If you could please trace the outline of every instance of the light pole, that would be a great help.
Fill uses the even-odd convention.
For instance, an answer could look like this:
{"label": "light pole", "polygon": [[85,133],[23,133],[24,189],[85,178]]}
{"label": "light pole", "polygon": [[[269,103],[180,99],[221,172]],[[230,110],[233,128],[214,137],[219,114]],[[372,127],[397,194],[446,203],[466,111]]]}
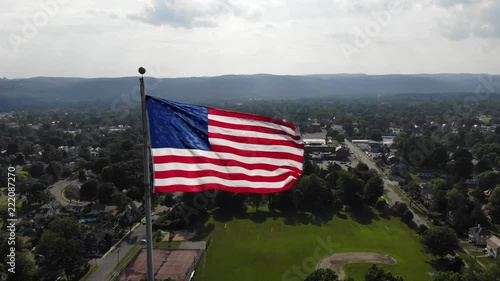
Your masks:
{"label": "light pole", "polygon": [[117,250],[117,266],[119,264],[120,260],[120,255],[119,257],[120,249],[118,245]]}

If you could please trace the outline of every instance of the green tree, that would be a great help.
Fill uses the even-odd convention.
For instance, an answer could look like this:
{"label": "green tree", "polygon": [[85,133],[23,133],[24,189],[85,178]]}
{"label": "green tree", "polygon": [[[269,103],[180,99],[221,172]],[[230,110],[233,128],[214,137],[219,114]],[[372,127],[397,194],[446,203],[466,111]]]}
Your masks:
{"label": "green tree", "polygon": [[409,222],[413,220],[414,216],[412,212],[409,210],[407,210],[407,211],[403,213],[402,218],[405,222]]}
{"label": "green tree", "polygon": [[317,269],[310,274],[304,281],[337,281],[339,280],[337,275],[333,270],[320,268],[321,269]]}
{"label": "green tree", "polygon": [[417,230],[417,232],[419,235],[423,235],[429,228],[428,226],[424,224],[420,224]]}
{"label": "green tree", "polygon": [[344,134],[337,134],[339,135],[335,136],[335,140],[339,142],[340,143],[344,142],[345,138]]}
{"label": "green tree", "polygon": [[174,195],[173,193],[164,193],[160,198],[160,200],[161,204],[165,206],[170,207],[174,206],[175,202]]}
{"label": "green tree", "polygon": [[410,200],[410,206],[414,201],[418,201],[420,199],[421,195],[421,189],[420,187],[417,183],[413,182],[412,182],[407,185],[404,188],[409,196]]}
{"label": "green tree", "polygon": [[80,198],[83,200],[94,202],[97,198],[98,182],[95,180],[88,180],[83,183],[80,189]]}
{"label": "green tree", "polygon": [[119,208],[122,209],[127,205],[130,203],[131,199],[120,191],[115,191],[111,196],[112,203]]}
{"label": "green tree", "polygon": [[497,222],[500,222],[500,186],[495,188],[489,197],[489,200],[492,210],[493,219]]}
{"label": "green tree", "polygon": [[347,205],[352,205],[355,203],[359,203],[354,200],[362,196],[359,195],[363,192],[364,183],[355,173],[348,171],[343,170],[338,172],[338,178],[336,182],[336,186],[341,192],[342,197],[342,201]]}
{"label": "green tree", "polygon": [[454,250],[458,248],[458,244],[459,240],[454,230],[448,227],[444,226],[440,226],[431,228],[425,232],[422,238],[422,243],[429,252],[434,255],[440,256],[444,256],[448,254],[453,254]]}
{"label": "green tree", "polygon": [[482,159],[478,161],[474,168],[475,172],[479,174],[487,171],[491,171],[492,169],[489,163],[490,162],[485,159]]}
{"label": "green tree", "polygon": [[9,280],[16,281],[31,281],[40,280],[37,278],[38,272],[35,263],[33,254],[32,254],[25,250],[16,252],[16,273],[10,276]]}
{"label": "green tree", "polygon": [[449,271],[444,271],[446,272],[438,272],[438,274],[434,276],[433,281],[466,281],[461,273]]}
{"label": "green tree", "polygon": [[112,183],[100,183],[99,185],[98,183],[97,193],[97,197],[100,203],[103,204],[108,205],[112,203],[112,195],[116,190],[116,186]]}
{"label": "green tree", "polygon": [[124,214],[120,216],[118,222],[120,226],[120,227],[125,228],[130,228],[131,224],[131,222],[129,216],[126,214]]}
{"label": "green tree", "polygon": [[398,215],[402,217],[404,213],[406,213],[409,209],[406,203],[400,203],[395,206],[395,210],[398,214]]}
{"label": "green tree", "polygon": [[64,191],[66,198],[70,199],[70,202],[72,202],[72,200],[78,200],[80,199],[80,195],[79,190],[76,186],[72,185],[69,185]]}
{"label": "green tree", "polygon": [[369,179],[364,187],[363,201],[371,205],[375,203],[379,197],[383,195],[384,191],[384,187],[382,179],[378,176]]}
{"label": "green tree", "polygon": [[376,141],[382,141],[382,132],[378,129],[373,129],[370,134],[370,139]]}
{"label": "green tree", "polygon": [[500,272],[500,260],[497,259],[495,263],[490,264],[485,267],[484,270],[479,273],[478,279],[481,281],[497,281],[499,280]]}
{"label": "green tree", "polygon": [[44,163],[39,161],[37,162],[36,162],[30,167],[29,171],[30,175],[34,178],[40,178],[44,173]]}
{"label": "green tree", "polygon": [[452,156],[453,161],[448,163],[448,168],[450,173],[455,176],[455,181],[459,181],[462,178],[469,178],[469,177],[473,170],[472,158],[472,154],[468,151],[464,149],[458,149]]}
{"label": "green tree", "polygon": [[220,211],[225,212],[232,213],[241,211],[245,209],[245,202],[247,195],[243,194],[234,193],[220,190],[217,194],[215,198],[215,204],[219,207]]}
{"label": "green tree", "polygon": [[248,201],[249,205],[253,207],[258,211],[258,208],[264,205],[265,203],[265,198],[263,194],[249,194],[248,197]]}
{"label": "green tree", "polygon": [[37,252],[44,256],[44,265],[53,270],[63,269],[68,280],[72,281],[73,279],[72,273],[84,263],[84,247],[82,231],[76,219],[68,217],[60,217],[50,223],[47,230],[43,232],[37,247]]}
{"label": "green tree", "polygon": [[312,162],[306,158],[304,159],[304,163],[303,174],[305,175],[309,175],[313,173],[314,171],[314,166]]}
{"label": "green tree", "polygon": [[492,171],[487,171],[482,173],[477,176],[478,187],[483,191],[491,189],[495,187],[498,175],[496,172]]}
{"label": "green tree", "polygon": [[403,281],[403,278],[398,276],[394,276],[393,274],[389,272],[385,272],[382,268],[380,268],[376,265],[372,265],[365,274],[365,281]]}
{"label": "green tree", "polygon": [[108,158],[100,157],[101,158],[97,158],[94,162],[93,160],[92,170],[95,174],[99,174],[102,172],[103,168],[109,165],[109,161]]}
{"label": "green tree", "polygon": [[464,210],[466,203],[467,203],[466,194],[464,194],[456,188],[453,188],[447,192],[447,196],[448,204],[447,202],[448,210],[449,211],[460,210]]}

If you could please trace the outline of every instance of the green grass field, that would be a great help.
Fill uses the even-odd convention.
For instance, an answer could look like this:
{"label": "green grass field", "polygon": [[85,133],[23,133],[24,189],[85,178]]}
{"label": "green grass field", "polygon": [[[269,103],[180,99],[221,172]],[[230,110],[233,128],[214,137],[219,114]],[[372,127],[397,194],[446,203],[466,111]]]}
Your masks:
{"label": "green grass field", "polygon": [[[204,224],[213,229],[209,236],[210,244],[204,256],[199,262],[196,273],[196,281],[236,280],[247,281],[305,280],[302,275],[292,272],[293,266],[298,267],[304,275],[314,271],[313,266],[321,259],[333,253],[357,251],[383,252],[397,259],[398,265],[382,265],[383,268],[404,277],[405,281],[424,281],[432,279],[428,273],[430,266],[425,262],[431,259],[430,255],[423,253],[418,236],[412,230],[395,218],[388,219],[369,215],[357,218],[349,216],[335,216],[327,222],[313,222],[305,215],[295,215],[284,218],[280,215],[273,216],[267,212],[260,213],[248,213],[237,218],[216,220],[212,217]],[[346,273],[360,281],[369,264],[351,264],[346,267]],[[328,253],[317,240],[333,241]]]}

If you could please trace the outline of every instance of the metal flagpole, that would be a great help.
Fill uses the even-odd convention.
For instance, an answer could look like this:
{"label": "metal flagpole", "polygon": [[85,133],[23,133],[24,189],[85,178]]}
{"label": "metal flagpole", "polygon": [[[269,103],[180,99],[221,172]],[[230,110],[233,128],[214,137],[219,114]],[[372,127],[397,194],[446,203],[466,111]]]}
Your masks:
{"label": "metal flagpole", "polygon": [[140,87],[142,107],[143,138],[144,146],[144,181],[145,203],[146,232],[147,250],[147,281],[154,281],[153,262],[152,235],[151,212],[152,205],[151,202],[151,188],[150,165],[149,145],[148,126],[146,108],[146,103],[144,85],[144,79],[143,75],[146,71],[143,67],[139,67],[139,73],[141,74],[140,81]]}

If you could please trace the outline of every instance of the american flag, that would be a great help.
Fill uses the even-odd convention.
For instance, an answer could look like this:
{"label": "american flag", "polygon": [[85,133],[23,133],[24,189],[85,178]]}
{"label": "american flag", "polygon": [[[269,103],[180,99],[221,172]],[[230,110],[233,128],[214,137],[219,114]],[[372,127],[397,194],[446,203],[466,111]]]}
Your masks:
{"label": "american flag", "polygon": [[304,143],[292,124],[282,121],[261,116],[179,103],[154,97],[146,96],[146,103],[149,123],[155,190],[159,192],[172,192],[176,191],[193,192],[216,189],[234,192],[267,193],[283,191],[292,187],[302,172]]}

